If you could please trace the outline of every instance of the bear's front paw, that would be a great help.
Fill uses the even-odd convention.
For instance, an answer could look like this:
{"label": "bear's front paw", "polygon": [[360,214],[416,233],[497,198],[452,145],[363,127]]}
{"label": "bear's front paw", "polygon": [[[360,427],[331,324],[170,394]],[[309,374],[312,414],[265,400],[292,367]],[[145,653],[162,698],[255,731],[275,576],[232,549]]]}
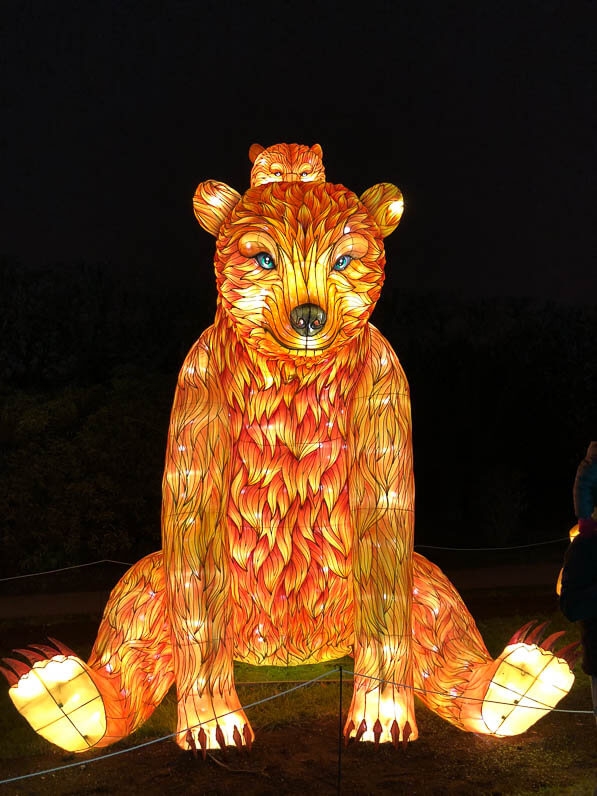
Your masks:
{"label": "bear's front paw", "polygon": [[408,741],[416,740],[418,733],[415,717],[412,690],[401,688],[391,685],[384,685],[368,690],[366,685],[358,687],[355,683],[355,688],[344,732],[346,745],[352,737],[357,741],[372,741],[377,744],[391,741],[397,749],[399,741],[405,746]]}
{"label": "bear's front paw", "polygon": [[201,695],[192,694],[178,704],[178,720],[177,743],[184,750],[201,750],[204,758],[208,749],[215,749],[235,745],[240,748],[244,746],[251,748],[254,738],[254,734],[237,696],[235,690],[211,695],[204,691]]}

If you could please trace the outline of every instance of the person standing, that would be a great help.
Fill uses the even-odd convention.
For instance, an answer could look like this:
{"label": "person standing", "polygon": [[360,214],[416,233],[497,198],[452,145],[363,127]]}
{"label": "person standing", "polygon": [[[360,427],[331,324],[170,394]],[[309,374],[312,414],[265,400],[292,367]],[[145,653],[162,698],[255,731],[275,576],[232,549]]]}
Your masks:
{"label": "person standing", "polygon": [[571,621],[580,621],[583,656],[582,669],[591,677],[593,706],[597,722],[597,441],[591,441],[586,456],[578,467],[574,487],[574,506],[578,522],[579,534],[571,543],[565,554],[560,601],[560,607],[564,615]]}

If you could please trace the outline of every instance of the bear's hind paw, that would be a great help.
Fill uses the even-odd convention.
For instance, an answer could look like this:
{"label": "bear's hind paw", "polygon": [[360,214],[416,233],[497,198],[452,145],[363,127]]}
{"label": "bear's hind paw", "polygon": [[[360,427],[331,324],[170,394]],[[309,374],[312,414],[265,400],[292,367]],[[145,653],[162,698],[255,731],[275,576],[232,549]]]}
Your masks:
{"label": "bear's hind paw", "polygon": [[496,662],[497,666],[485,693],[481,710],[482,722],[487,733],[498,736],[519,735],[552,710],[570,690],[574,681],[573,669],[580,651],[578,642],[574,642],[552,652],[552,648],[564,632],[556,632],[540,643],[546,623],[531,629],[535,622],[530,622],[518,631],[514,635]]}
{"label": "bear's hind paw", "polygon": [[66,655],[54,649],[38,645],[36,649],[14,650],[27,660],[28,664],[16,659],[8,658],[3,659],[4,666],[0,668],[10,685],[9,695],[16,708],[38,734],[50,742],[68,751],[75,752],[85,751],[98,743],[106,733],[106,715],[102,697],[85,664],[73,654]]}

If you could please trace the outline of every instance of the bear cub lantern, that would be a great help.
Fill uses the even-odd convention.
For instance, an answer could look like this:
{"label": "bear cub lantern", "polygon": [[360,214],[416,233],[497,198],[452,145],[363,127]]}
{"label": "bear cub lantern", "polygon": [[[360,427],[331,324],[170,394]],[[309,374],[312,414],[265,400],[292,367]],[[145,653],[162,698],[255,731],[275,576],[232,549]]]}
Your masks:
{"label": "bear cub lantern", "polygon": [[414,495],[409,389],[393,348],[368,321],[384,283],[384,239],[397,227],[404,208],[401,192],[389,182],[372,186],[359,197],[343,186],[326,182],[320,146],[280,145],[268,148],[251,146],[252,185],[243,195],[213,179],[198,185],[193,206],[200,225],[216,237],[215,269],[218,289],[216,318],[191,349],[180,372],[170,421],[163,486],[162,550],[145,557],[124,575],[110,596],[89,662],[85,663],[60,643],[16,651],[27,660],[4,660],[12,702],[40,735],[65,749],[78,752],[112,743],[135,731],[175,683],[178,697],[178,743],[183,748],[252,745],[253,732],[235,691],[233,661],[290,666],[354,655],[354,691],[345,726],[345,738],[398,744],[417,737],[413,695],[461,729],[498,736],[522,733],[571,689],[573,645],[552,653],[556,633],[540,646],[540,629],[521,628],[497,659],[491,658],[462,600],[440,569],[413,551]]}

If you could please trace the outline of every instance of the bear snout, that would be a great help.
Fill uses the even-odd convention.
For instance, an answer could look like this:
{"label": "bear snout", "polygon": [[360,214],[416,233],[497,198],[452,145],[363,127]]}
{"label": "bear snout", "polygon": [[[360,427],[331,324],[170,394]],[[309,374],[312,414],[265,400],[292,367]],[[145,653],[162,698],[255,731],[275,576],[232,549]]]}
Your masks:
{"label": "bear snout", "polygon": [[306,303],[293,308],[290,313],[290,322],[294,330],[303,337],[311,337],[315,336],[321,332],[325,326],[327,319],[327,313],[320,307],[310,303]]}

